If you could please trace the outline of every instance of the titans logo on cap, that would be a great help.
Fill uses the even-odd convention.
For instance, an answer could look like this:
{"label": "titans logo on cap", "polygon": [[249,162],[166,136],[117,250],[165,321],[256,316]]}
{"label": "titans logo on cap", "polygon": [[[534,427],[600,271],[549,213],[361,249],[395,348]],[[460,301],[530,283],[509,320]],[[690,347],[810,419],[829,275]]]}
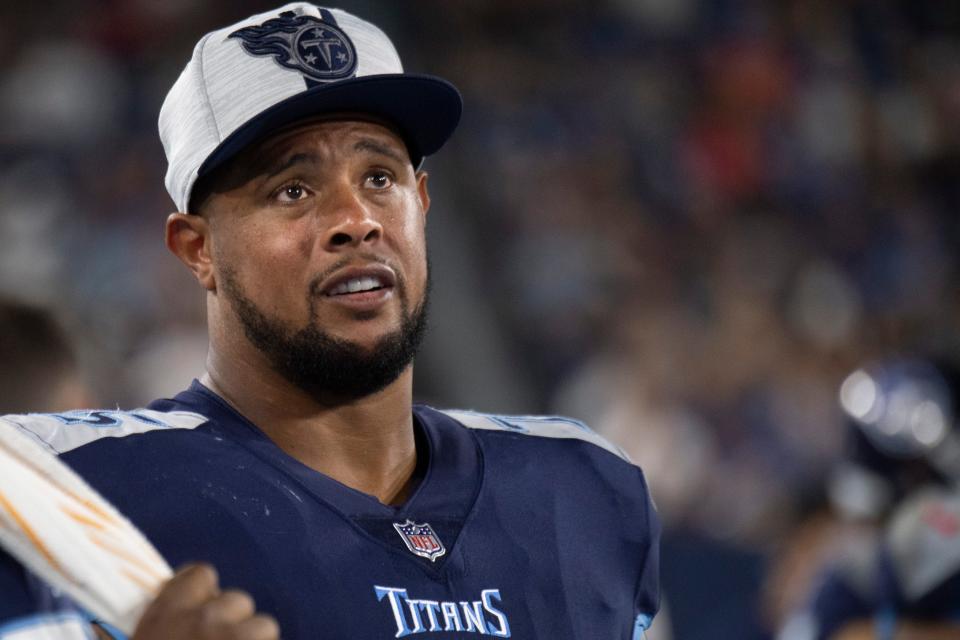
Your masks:
{"label": "titans logo on cap", "polygon": [[291,11],[286,11],[260,25],[245,27],[230,34],[228,38],[238,38],[247,52],[255,56],[273,56],[277,63],[284,67],[301,72],[309,80],[321,83],[345,79],[355,75],[357,64],[356,48],[345,33],[336,26],[333,17],[326,11],[325,21],[309,15],[299,15]]}

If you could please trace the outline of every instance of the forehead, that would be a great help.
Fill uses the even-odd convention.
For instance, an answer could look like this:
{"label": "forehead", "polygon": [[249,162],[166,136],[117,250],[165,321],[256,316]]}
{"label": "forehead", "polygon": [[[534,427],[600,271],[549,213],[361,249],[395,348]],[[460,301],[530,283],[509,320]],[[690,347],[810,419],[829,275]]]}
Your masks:
{"label": "forehead", "polygon": [[335,155],[380,149],[381,151],[397,155],[400,160],[410,162],[406,146],[402,139],[393,129],[382,123],[366,120],[342,119],[325,119],[301,123],[273,135],[256,145],[248,156],[253,163],[263,165],[302,151],[308,151],[325,155]]}

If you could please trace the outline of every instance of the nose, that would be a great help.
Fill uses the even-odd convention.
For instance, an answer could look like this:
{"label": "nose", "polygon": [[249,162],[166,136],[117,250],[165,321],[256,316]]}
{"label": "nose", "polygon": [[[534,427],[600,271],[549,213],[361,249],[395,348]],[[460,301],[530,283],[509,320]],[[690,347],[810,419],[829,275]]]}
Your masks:
{"label": "nose", "polygon": [[375,242],[381,238],[383,232],[383,228],[380,222],[372,216],[370,210],[360,201],[355,193],[341,193],[334,202],[329,203],[334,206],[332,210],[333,222],[326,230],[324,237],[324,245],[327,250],[334,251],[341,249]]}

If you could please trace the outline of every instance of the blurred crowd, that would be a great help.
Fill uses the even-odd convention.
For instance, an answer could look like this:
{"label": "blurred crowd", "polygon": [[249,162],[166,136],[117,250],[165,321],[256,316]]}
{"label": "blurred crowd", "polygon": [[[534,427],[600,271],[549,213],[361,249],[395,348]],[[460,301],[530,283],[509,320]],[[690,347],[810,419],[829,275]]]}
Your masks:
{"label": "blurred crowd", "polygon": [[[823,493],[823,481],[840,452],[843,426],[836,393],[845,375],[865,360],[896,354],[960,349],[960,299],[957,295],[960,167],[960,4],[938,0],[609,0],[587,3],[568,0],[414,0],[407,2],[342,1],[338,5],[383,25],[398,46],[408,69],[449,77],[465,95],[464,121],[453,141],[427,167],[435,196],[429,224],[435,285],[434,328],[418,371],[418,395],[430,403],[506,412],[553,412],[580,417],[621,445],[644,467],[668,530],[664,572],[671,568],[670,541],[692,536],[694,550],[716,545],[736,559],[715,571],[744,572],[743,592],[760,589],[753,563],[772,557]],[[159,105],[199,34],[273,5],[254,1],[102,0],[97,2],[7,3],[0,13],[0,293],[53,309],[76,337],[88,379],[101,404],[131,406],[177,390],[203,369],[203,295],[161,244],[163,219],[172,206],[162,184],[165,162],[155,129]],[[681,612],[683,596],[675,587],[670,606]],[[709,562],[698,577],[710,584]]]}

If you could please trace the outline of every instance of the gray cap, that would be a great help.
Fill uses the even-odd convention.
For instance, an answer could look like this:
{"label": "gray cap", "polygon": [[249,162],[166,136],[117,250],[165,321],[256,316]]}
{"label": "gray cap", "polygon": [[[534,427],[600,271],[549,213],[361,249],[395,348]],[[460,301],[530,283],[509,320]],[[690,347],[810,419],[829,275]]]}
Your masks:
{"label": "gray cap", "polygon": [[159,132],[168,161],[165,184],[179,211],[188,211],[191,192],[196,181],[256,141],[288,125],[320,114],[339,113],[368,114],[393,125],[406,144],[415,167],[424,157],[438,151],[457,127],[462,107],[459,91],[447,81],[433,76],[404,73],[398,53],[385,33],[374,25],[342,10],[323,8],[299,1],[206,34],[196,45],[192,57],[164,100],[159,117]]}

